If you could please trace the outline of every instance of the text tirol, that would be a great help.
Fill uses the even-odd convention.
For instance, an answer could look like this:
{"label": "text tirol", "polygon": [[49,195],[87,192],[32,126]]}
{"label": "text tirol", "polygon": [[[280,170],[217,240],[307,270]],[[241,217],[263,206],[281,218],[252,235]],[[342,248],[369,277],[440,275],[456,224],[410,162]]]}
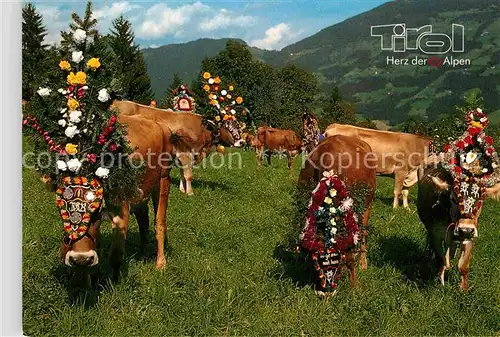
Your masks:
{"label": "text tirol", "polygon": [[451,56],[443,58],[432,57],[426,58],[416,56],[412,58],[397,58],[393,56],[386,56],[386,64],[389,65],[402,66],[417,65],[427,65],[436,66],[445,65],[454,67],[459,66],[466,66],[471,64],[469,59],[458,59]]}

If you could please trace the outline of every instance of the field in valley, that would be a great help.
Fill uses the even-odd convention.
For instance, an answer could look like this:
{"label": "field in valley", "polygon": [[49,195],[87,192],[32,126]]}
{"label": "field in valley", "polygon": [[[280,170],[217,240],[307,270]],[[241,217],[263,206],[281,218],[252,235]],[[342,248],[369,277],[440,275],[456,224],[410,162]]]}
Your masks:
{"label": "field in valley", "polygon": [[338,294],[326,301],[317,298],[311,285],[311,275],[301,256],[288,252],[289,239],[303,224],[295,221],[292,197],[298,174],[298,166],[293,180],[289,179],[285,159],[274,158],[270,167],[257,168],[254,152],[242,152],[243,169],[195,169],[194,196],[188,197],[178,191],[178,170],[174,174],[174,186],[171,191],[168,212],[168,264],[165,271],[159,272],[154,269],[155,247],[153,226],[145,255],[139,253],[139,233],[135,219],[131,222],[127,239],[126,270],[120,282],[113,285],[108,279],[110,271],[106,259],[111,237],[109,221],[102,225],[100,257],[101,264],[95,271],[93,288],[88,291],[68,286],[69,280],[66,268],[60,263],[58,251],[62,233],[62,225],[56,210],[53,194],[46,191],[33,170],[23,169],[23,300],[24,334],[30,336],[167,336],[192,335],[312,335],[384,335],[388,336],[429,335],[498,335],[500,331],[500,235],[500,202],[487,201],[482,213],[478,239],[474,250],[470,276],[471,290],[465,294],[458,290],[458,273],[454,267],[444,288],[436,284],[426,248],[424,228],[417,218],[415,203],[416,187],[412,188],[411,211],[392,209],[392,179],[380,177],[370,223],[368,271],[358,273],[359,288],[352,290],[347,282],[341,285]]}

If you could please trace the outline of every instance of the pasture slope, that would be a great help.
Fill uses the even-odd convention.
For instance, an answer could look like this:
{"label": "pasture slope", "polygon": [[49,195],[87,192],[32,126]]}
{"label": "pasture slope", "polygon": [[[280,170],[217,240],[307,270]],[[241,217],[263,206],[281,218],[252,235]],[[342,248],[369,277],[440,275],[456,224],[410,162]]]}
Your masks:
{"label": "pasture slope", "polygon": [[[328,301],[318,300],[309,284],[309,275],[301,262],[301,258],[283,249],[289,237],[303,223],[294,223],[292,193],[296,182],[289,179],[285,159],[273,159],[272,167],[257,168],[254,153],[243,152],[243,170],[209,169],[195,171],[195,197],[182,196],[176,188],[172,190],[168,210],[168,267],[163,273],[154,270],[154,233],[150,233],[150,243],[144,255],[139,254],[138,224],[132,220],[127,241],[127,273],[118,284],[110,284],[105,277],[109,270],[105,262],[111,234],[109,224],[104,224],[101,239],[101,265],[95,275],[93,290],[85,294],[76,288],[68,292],[68,277],[57,256],[62,226],[56,212],[53,194],[45,191],[32,170],[23,169],[23,283],[24,333],[29,336],[177,336],[181,335],[316,336],[328,335],[337,336],[375,335],[390,336],[442,335],[498,335],[500,331],[500,270],[499,217],[500,203],[487,200],[480,223],[480,235],[474,250],[469,293],[459,293],[456,269],[450,274],[450,283],[441,288],[433,281],[425,248],[425,232],[416,214],[414,200],[416,188],[412,189],[412,211],[392,210],[392,179],[380,178],[371,219],[372,226],[369,238],[369,270],[359,273],[360,288],[351,291],[347,282],[341,285],[339,293]],[[177,186],[178,172],[173,175]]]}

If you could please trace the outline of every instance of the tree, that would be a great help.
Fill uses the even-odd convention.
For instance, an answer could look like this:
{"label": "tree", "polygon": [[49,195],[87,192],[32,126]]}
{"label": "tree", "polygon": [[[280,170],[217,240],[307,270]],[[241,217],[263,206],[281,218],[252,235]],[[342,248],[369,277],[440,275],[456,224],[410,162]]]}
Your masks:
{"label": "tree", "polygon": [[135,37],[133,33],[131,23],[122,16],[120,16],[112,22],[112,26],[109,44],[113,55],[113,71],[115,79],[120,83],[120,96],[124,99],[126,99],[148,105],[153,96],[150,79],[147,72],[147,68],[142,53],[139,48],[134,42]]}
{"label": "tree", "polygon": [[320,119],[321,124],[325,126],[333,123],[337,123],[355,125],[357,124],[356,113],[355,105],[349,102],[343,100],[340,91],[338,87],[334,87],[331,94],[329,98],[325,103],[323,107],[323,113]]}
{"label": "tree", "polygon": [[164,109],[171,108],[172,108],[172,101],[174,97],[173,91],[179,87],[182,83],[182,79],[180,77],[176,72],[173,77],[172,81],[168,88],[167,88],[165,93],[164,98],[160,103],[159,107]]}
{"label": "tree", "polygon": [[66,51],[69,51],[74,42],[74,32],[78,30],[82,30],[86,32],[87,37],[93,38],[95,42],[99,38],[99,34],[97,28],[97,20],[93,15],[92,2],[87,2],[85,11],[83,19],[76,13],[72,13],[72,21],[69,25],[70,30],[68,32],[64,31],[61,31],[61,48]]}
{"label": "tree", "polygon": [[48,53],[46,49],[47,45],[43,43],[44,38],[47,34],[47,30],[43,24],[42,16],[37,12],[35,7],[31,3],[27,3],[22,10],[22,16],[23,20],[22,25],[22,98],[28,101],[30,101],[39,86],[43,81],[46,76],[45,71],[48,58]]}
{"label": "tree", "polygon": [[411,116],[407,118],[407,120],[400,125],[399,130],[403,132],[408,133],[420,135],[426,135],[428,132],[426,123],[425,119],[419,116]]}

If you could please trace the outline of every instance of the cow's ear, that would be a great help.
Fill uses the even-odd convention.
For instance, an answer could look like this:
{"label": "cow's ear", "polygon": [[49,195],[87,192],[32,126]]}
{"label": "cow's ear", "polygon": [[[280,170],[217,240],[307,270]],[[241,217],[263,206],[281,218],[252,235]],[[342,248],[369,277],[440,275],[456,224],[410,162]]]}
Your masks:
{"label": "cow's ear", "polygon": [[486,196],[486,197],[494,199],[500,199],[500,183],[497,183],[497,184],[490,188],[486,188],[485,192]]}
{"label": "cow's ear", "polygon": [[450,185],[446,182],[439,178],[434,176],[430,176],[429,174],[429,176],[436,187],[441,190],[445,191],[449,190]]}

